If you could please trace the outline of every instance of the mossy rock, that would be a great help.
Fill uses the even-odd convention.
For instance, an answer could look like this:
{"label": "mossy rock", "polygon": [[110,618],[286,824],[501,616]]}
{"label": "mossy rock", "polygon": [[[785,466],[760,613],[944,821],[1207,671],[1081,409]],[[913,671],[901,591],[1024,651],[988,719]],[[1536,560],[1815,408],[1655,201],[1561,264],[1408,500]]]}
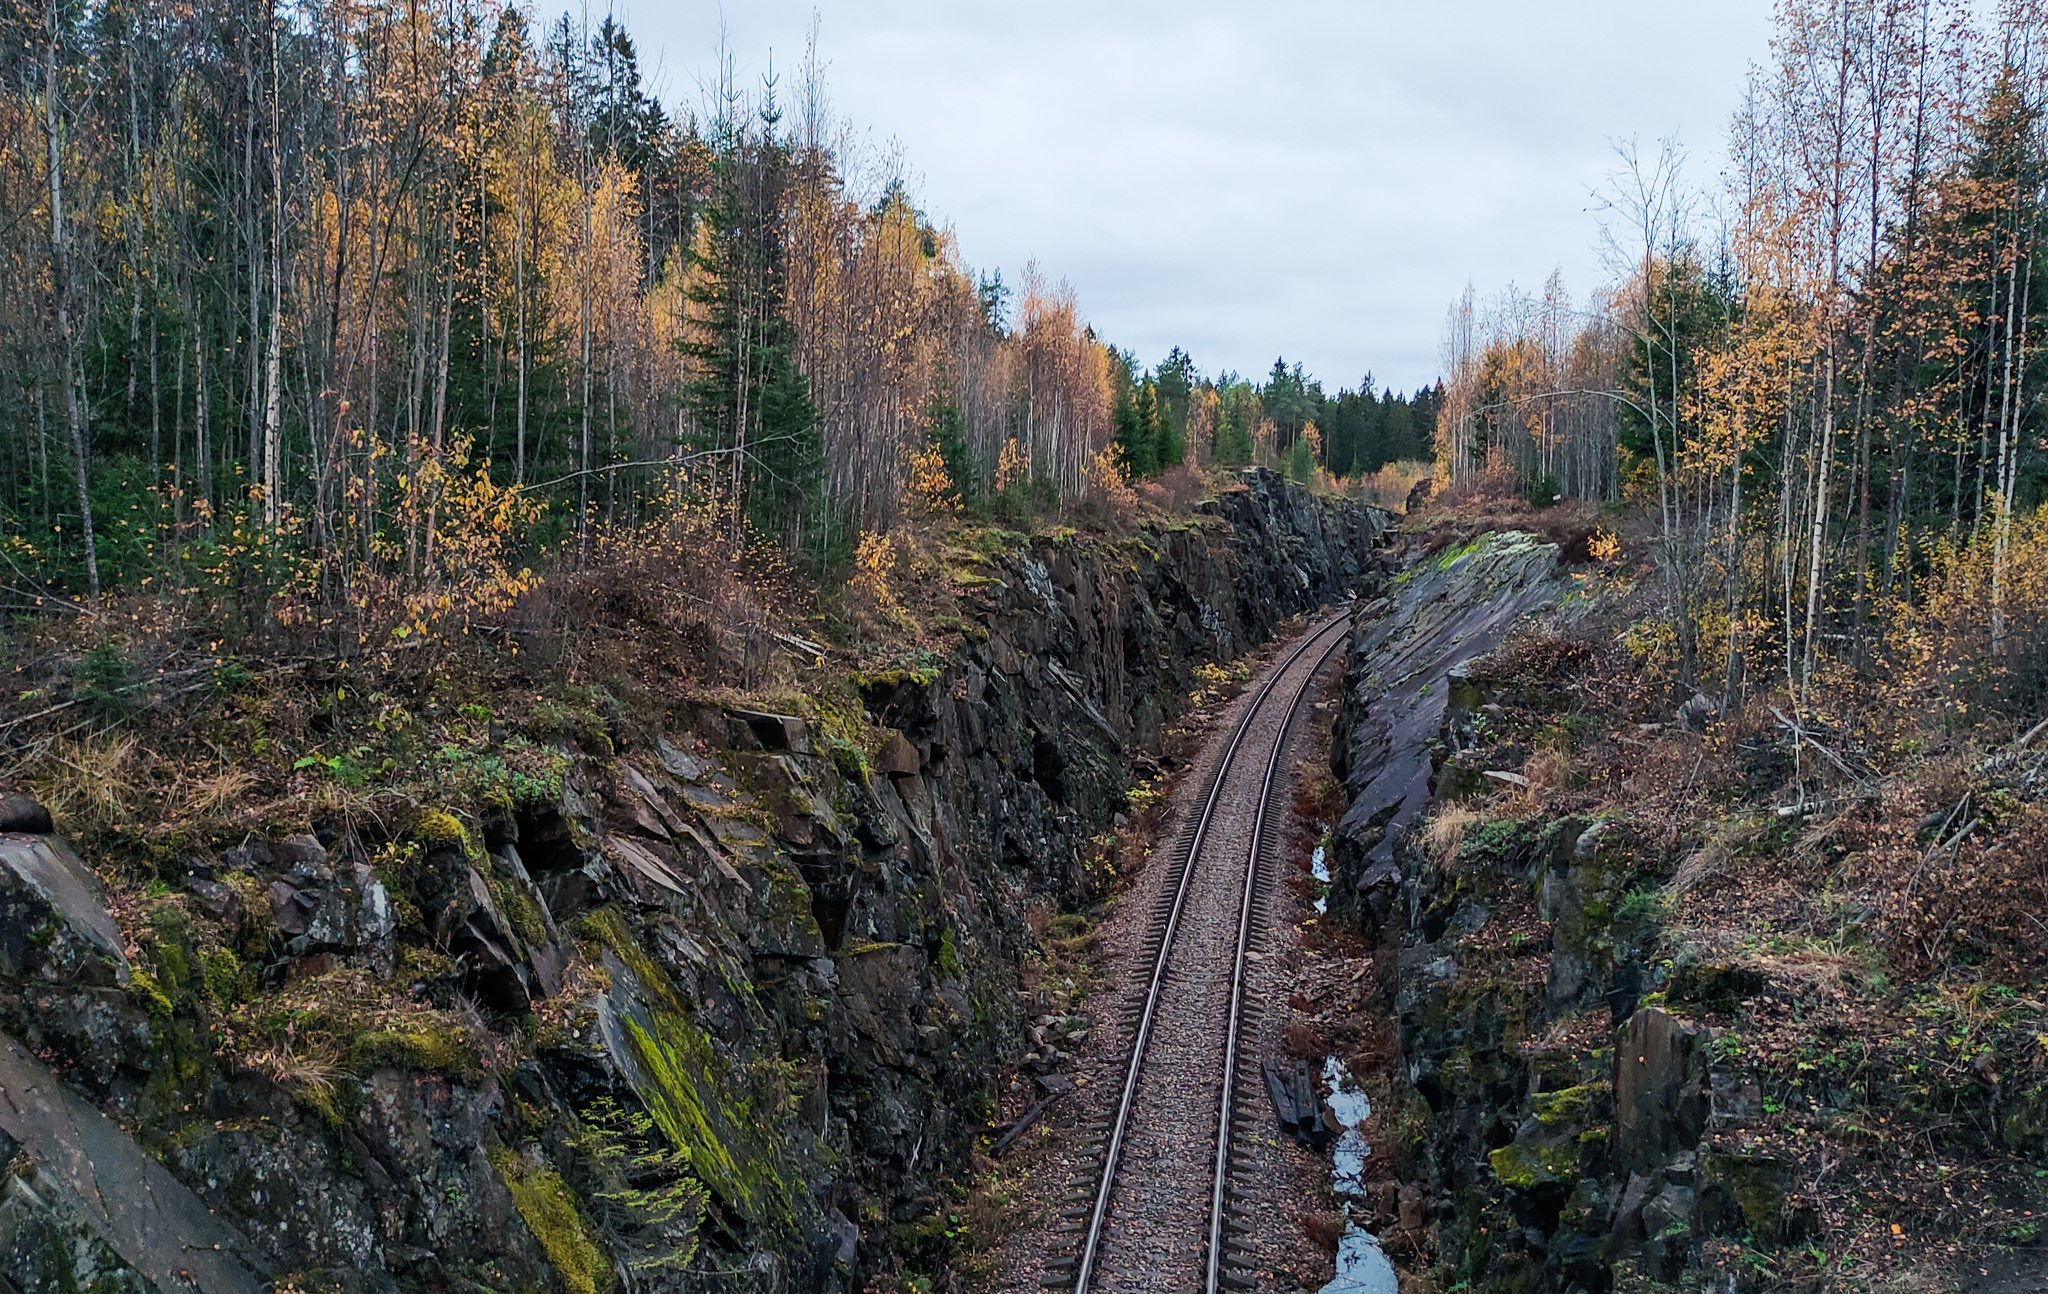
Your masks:
{"label": "mossy rock", "polygon": [[545,921],[539,908],[527,891],[525,886],[515,879],[492,876],[486,879],[486,885],[495,903],[519,937],[532,947],[539,948],[550,942]]}
{"label": "mossy rock", "polygon": [[[1787,1203],[1798,1178],[1793,1164],[1768,1156],[1729,1154],[1707,1154],[1700,1163],[1704,1194],[1733,1204],[1750,1232],[1760,1238],[1774,1243],[1794,1239],[1806,1215],[1794,1217]],[[1724,1228],[1733,1219],[1723,1218]]]}
{"label": "mossy rock", "polygon": [[794,1189],[783,1180],[765,1128],[756,1125],[752,1103],[744,1093],[735,1093],[728,1069],[664,972],[635,942],[620,913],[610,907],[585,917],[582,932],[600,942],[632,982],[614,985],[615,1001],[624,998],[620,1017],[641,1073],[633,1084],[654,1123],[674,1146],[688,1153],[691,1173],[754,1224],[774,1226],[785,1222]]}
{"label": "mossy rock", "polygon": [[1594,1122],[1601,1122],[1610,1117],[1612,1094],[1611,1083],[1595,1082],[1530,1096],[1530,1107],[1537,1120],[1546,1127],[1569,1127],[1580,1128]]}
{"label": "mossy rock", "polygon": [[1513,1189],[1533,1191],[1543,1186],[1555,1184],[1569,1185],[1577,1181],[1580,1153],[1576,1142],[1524,1141],[1518,1138],[1516,1142],[1491,1152],[1488,1157],[1493,1174],[1500,1183]]}
{"label": "mossy rock", "polygon": [[609,1294],[615,1282],[611,1259],[578,1208],[562,1177],[550,1167],[534,1167],[511,1151],[499,1147],[488,1153],[490,1161],[513,1198],[514,1206],[539,1243],[570,1294]]}
{"label": "mossy rock", "polygon": [[131,1002],[146,1011],[158,1022],[167,1021],[173,1016],[175,1008],[169,996],[165,994],[156,978],[139,967],[133,967],[126,990]]}
{"label": "mossy rock", "polygon": [[384,1067],[432,1073],[458,1078],[474,1078],[482,1074],[481,1056],[465,1029],[424,1021],[409,1027],[389,1027],[361,1032],[351,1040],[344,1063],[348,1070],[360,1074]]}
{"label": "mossy rock", "polygon": [[934,965],[941,978],[956,979],[962,977],[963,969],[954,932],[950,926],[942,930],[938,948],[934,956]]}
{"label": "mossy rock", "polygon": [[410,835],[428,851],[451,850],[468,856],[471,848],[466,828],[454,815],[442,810],[426,810],[419,814],[412,824]]}
{"label": "mossy rock", "polygon": [[1724,1015],[1736,1012],[1745,1000],[1761,994],[1768,983],[1765,975],[1757,969],[1726,963],[1700,963],[1681,967],[1674,972],[1665,990],[1666,1000],[1675,1005],[1691,1005]]}
{"label": "mossy rock", "polygon": [[255,978],[231,949],[221,948],[200,951],[204,995],[218,1008],[226,1008],[253,995],[255,988]]}

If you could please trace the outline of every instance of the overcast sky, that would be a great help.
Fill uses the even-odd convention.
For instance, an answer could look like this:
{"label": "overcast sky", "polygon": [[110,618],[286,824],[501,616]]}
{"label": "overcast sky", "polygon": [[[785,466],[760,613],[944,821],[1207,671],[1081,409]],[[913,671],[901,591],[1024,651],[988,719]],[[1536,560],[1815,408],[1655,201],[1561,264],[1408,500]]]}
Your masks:
{"label": "overcast sky", "polygon": [[698,107],[723,25],[743,80],[798,69],[814,12],[834,109],[862,129],[876,155],[898,145],[919,205],[956,229],[965,258],[1016,283],[1027,261],[1072,284],[1099,333],[1153,365],[1176,343],[1210,376],[1227,369],[1258,377],[1282,354],[1335,387],[1356,385],[1365,372],[1405,390],[1435,378],[1443,312],[1469,279],[1485,297],[1512,281],[1534,291],[1558,265],[1576,296],[1604,279],[1593,191],[1613,165],[1611,139],[1677,134],[1690,150],[1689,177],[1711,186],[1721,166],[1722,137],[1750,64],[1768,55],[1770,0],[1476,2],[1133,0],[730,0],[619,0],[664,99]]}

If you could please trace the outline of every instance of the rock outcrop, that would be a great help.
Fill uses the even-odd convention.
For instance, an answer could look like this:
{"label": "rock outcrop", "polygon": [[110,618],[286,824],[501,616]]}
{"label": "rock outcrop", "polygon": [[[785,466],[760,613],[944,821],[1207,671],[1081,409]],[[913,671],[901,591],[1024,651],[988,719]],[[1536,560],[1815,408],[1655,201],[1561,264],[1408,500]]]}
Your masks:
{"label": "rock outcrop", "polygon": [[1436,556],[1413,556],[1354,622],[1332,756],[1333,770],[1344,785],[1347,809],[1335,832],[1331,910],[1340,918],[1372,933],[1394,921],[1404,879],[1398,855],[1422,813],[1430,806],[1444,760],[1459,753],[1444,720],[1459,685],[1460,666],[1492,649],[1516,622],[1559,599],[1565,590],[1555,580],[1558,549],[1518,533],[1492,535]]}
{"label": "rock outcrop", "polygon": [[[206,1294],[258,1294],[252,1246],[116,1125],[14,1038],[0,1033],[0,1157],[8,1166],[0,1184],[0,1272],[20,1294],[64,1294],[85,1288],[131,1294],[190,1289]],[[0,835],[0,1008],[10,1031],[97,1060],[111,1070],[126,1045],[149,1034],[122,991],[135,979],[97,878],[61,838],[18,829]],[[8,820],[20,828],[50,828],[49,817],[16,795],[7,804]]]}
{"label": "rock outcrop", "polygon": [[[1190,522],[1119,541],[1021,537],[955,575],[968,587],[959,647],[772,713],[671,699],[658,714],[594,705],[545,732],[505,733],[480,717],[477,748],[447,755],[469,790],[439,806],[376,801],[368,812],[181,856],[111,946],[34,849],[0,919],[0,955],[19,965],[0,1022],[83,1094],[122,1118],[203,1206],[245,1237],[248,1269],[311,1289],[508,1288],[705,1290],[856,1290],[903,1253],[928,1252],[947,1229],[945,1194],[991,1109],[996,1075],[1031,1055],[1017,969],[1034,942],[1026,910],[1070,904],[1086,892],[1085,847],[1123,809],[1133,760],[1150,760],[1204,665],[1257,647],[1283,618],[1344,597],[1369,564],[1381,517],[1253,473]],[[100,1018],[56,1001],[65,993],[105,995]],[[123,986],[122,946],[142,950]]]}
{"label": "rock outcrop", "polygon": [[[1529,786],[1522,773],[1493,763],[1528,749],[1492,731],[1507,713],[1563,717],[1572,708],[1556,676],[1505,668],[1492,654],[1516,621],[1540,616],[1549,643],[1586,604],[1556,570],[1556,549],[1500,534],[1444,556],[1412,562],[1388,589],[1389,614],[1355,631],[1334,757],[1350,805],[1337,831],[1332,906],[1376,941],[1375,959],[1390,964],[1395,1032],[1387,1145],[1375,1164],[1400,1179],[1380,1183],[1390,1242],[1450,1286],[1482,1293],[1739,1287],[1735,1273],[1703,1260],[1710,1246],[1794,1243],[1816,1223],[1791,1165],[1760,1151],[1746,1130],[1763,1113],[1756,1084],[1717,1060],[1716,1032],[1686,1014],[1706,1002],[1725,1008],[1762,987],[1753,971],[1698,963],[1667,979],[1656,959],[1656,915],[1644,875],[1658,873],[1666,848],[1619,822],[1553,808],[1540,799],[1492,805],[1491,818],[1455,813],[1455,801],[1486,785]],[[1448,827],[1420,840],[1415,829],[1433,811]]]}

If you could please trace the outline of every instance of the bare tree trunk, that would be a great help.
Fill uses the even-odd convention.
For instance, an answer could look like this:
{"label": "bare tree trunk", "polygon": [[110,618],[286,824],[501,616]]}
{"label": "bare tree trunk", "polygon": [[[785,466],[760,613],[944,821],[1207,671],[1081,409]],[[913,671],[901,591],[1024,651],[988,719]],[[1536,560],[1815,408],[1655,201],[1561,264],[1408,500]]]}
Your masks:
{"label": "bare tree trunk", "polygon": [[276,18],[273,11],[266,14],[271,31],[271,73],[272,126],[270,142],[270,173],[272,189],[270,256],[271,291],[269,332],[265,354],[265,399],[263,419],[263,491],[265,524],[272,527],[279,525],[285,482],[281,424],[282,402],[281,357],[282,293],[284,271],[282,261],[283,194]]}
{"label": "bare tree trunk", "polygon": [[205,357],[204,325],[194,310],[195,326],[193,347],[195,378],[195,463],[198,480],[198,496],[206,503],[200,510],[202,525],[211,526],[212,479],[209,438],[209,409]]}
{"label": "bare tree trunk", "polygon": [[1826,351],[1820,427],[1814,448],[1818,461],[1811,531],[1803,660],[1799,688],[1799,704],[1802,709],[1806,706],[1816,662],[1818,624],[1820,612],[1824,539],[1829,510],[1829,487],[1834,435],[1834,392],[1836,377],[1836,350],[1831,321]]}
{"label": "bare tree trunk", "polygon": [[77,353],[72,318],[72,293],[67,232],[63,214],[62,155],[62,110],[59,94],[59,26],[57,0],[50,0],[47,12],[47,51],[45,65],[45,115],[51,247],[51,268],[67,429],[74,459],[75,477],[90,596],[97,600],[101,588],[89,487],[88,440],[85,413],[81,406]]}
{"label": "bare tree trunk", "polygon": [[243,180],[248,292],[247,305],[247,391],[248,447],[246,488],[258,488],[264,477],[262,425],[264,402],[258,338],[262,336],[263,213],[257,191],[255,145],[258,92],[256,59],[245,20],[242,36],[245,91]]}
{"label": "bare tree trunk", "polygon": [[523,483],[524,477],[528,407],[529,353],[527,318],[526,231],[525,174],[522,166],[521,194],[515,205],[515,248],[514,293],[516,319],[517,371],[515,463],[514,482]]}
{"label": "bare tree trunk", "polygon": [[2012,398],[2016,364],[2018,381],[2024,383],[2026,339],[2033,253],[2031,230],[2022,251],[2016,219],[2014,264],[2024,255],[2027,268],[2018,293],[2018,337],[2015,345],[2011,316],[2007,321],[2006,393],[2001,411],[1998,472],[1998,511],[1992,577],[1992,648],[1995,655],[2003,649],[2006,633],[2004,586],[2009,555],[2014,493],[2019,454],[2019,432],[2023,414],[2023,402]]}
{"label": "bare tree trunk", "polygon": [[582,377],[580,443],[578,467],[579,501],[577,526],[578,542],[578,568],[582,569],[587,562],[588,540],[592,386],[591,350],[592,346],[592,322],[591,278],[594,271],[593,212],[588,175],[583,178],[585,224],[583,233],[581,279],[579,298],[580,365]]}

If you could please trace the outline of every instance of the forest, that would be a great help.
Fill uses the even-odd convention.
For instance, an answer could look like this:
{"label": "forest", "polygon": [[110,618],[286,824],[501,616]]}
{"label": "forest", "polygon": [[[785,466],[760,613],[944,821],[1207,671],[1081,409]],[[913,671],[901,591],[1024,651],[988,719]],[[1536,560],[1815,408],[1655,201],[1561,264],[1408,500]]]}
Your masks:
{"label": "forest", "polygon": [[1773,686],[1816,704],[1830,675],[1870,678],[1877,663],[1938,664],[1952,717],[1986,706],[2013,719],[2039,708],[2047,649],[2048,444],[2040,418],[2048,381],[2032,281],[2048,209],[2048,12],[2029,2],[1986,7],[1918,0],[1831,4],[1782,3],[1770,58],[1754,70],[1727,140],[1728,171],[1696,188],[1678,143],[1624,144],[1600,194],[1614,285],[1579,304],[1554,275],[1539,297],[1510,288],[1485,305],[1468,289],[1448,314],[1444,337],[1445,396],[1435,433],[1440,473],[1457,489],[1642,503],[1667,607],[1670,652],[1682,681],[1730,702]]}
{"label": "forest", "polygon": [[964,263],[951,228],[918,209],[892,163],[833,111],[814,50],[794,74],[742,85],[725,50],[699,108],[666,106],[648,89],[626,28],[477,3],[183,6],[138,4],[17,6],[7,13],[0,165],[0,541],[17,610],[120,592],[168,593],[245,630],[312,624],[362,644],[469,621],[642,527],[690,527],[733,567],[791,562],[823,580],[845,572],[860,540],[899,521],[920,455],[942,471],[947,498],[1054,509],[1185,463],[1268,461],[1304,479],[1356,477],[1429,452],[1435,392],[1338,391],[1278,360],[1264,382],[1204,374],[1177,348],[1153,369],[1095,336],[1070,287],[1029,266],[1015,286]]}

